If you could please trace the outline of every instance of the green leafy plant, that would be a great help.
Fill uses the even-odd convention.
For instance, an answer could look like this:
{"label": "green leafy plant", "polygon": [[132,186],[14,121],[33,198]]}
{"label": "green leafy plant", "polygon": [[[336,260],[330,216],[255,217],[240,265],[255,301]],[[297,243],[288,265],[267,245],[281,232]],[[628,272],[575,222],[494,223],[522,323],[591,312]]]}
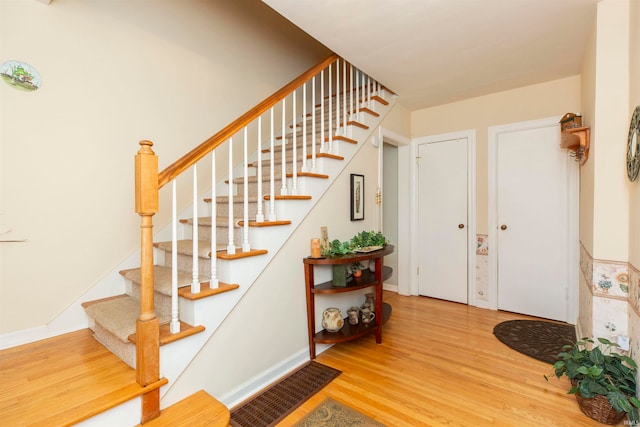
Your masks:
{"label": "green leafy plant", "polygon": [[330,257],[349,254],[366,247],[375,246],[384,246],[387,242],[383,234],[375,231],[362,231],[354,236],[348,241],[341,241],[337,239],[330,241],[328,247],[322,249],[322,255],[325,256]]}
{"label": "green leafy plant", "polygon": [[[587,343],[595,344],[593,340],[583,337],[581,341],[563,347],[564,351],[558,354],[559,359],[553,366],[555,375],[559,378],[565,375],[573,384],[568,394],[578,394],[584,398],[592,398],[598,395],[606,396],[608,401],[616,411],[626,413],[631,425],[636,426],[640,425],[638,410],[640,406],[640,401],[636,396],[636,382],[635,377],[638,367],[634,360],[627,356],[612,351],[620,346],[604,338],[598,338],[599,343],[605,346],[604,351],[598,346],[593,346],[591,350],[587,349]],[[549,379],[545,374],[545,379]]]}
{"label": "green leafy plant", "polygon": [[332,256],[343,255],[355,252],[355,248],[352,247],[350,242],[348,241],[341,242],[340,240],[336,239],[329,243],[328,248],[323,248],[322,253],[323,256],[334,257]]}
{"label": "green leafy plant", "polygon": [[387,243],[386,239],[382,233],[373,231],[362,231],[353,237],[350,242],[352,247],[359,249],[366,247],[373,246],[383,246]]}

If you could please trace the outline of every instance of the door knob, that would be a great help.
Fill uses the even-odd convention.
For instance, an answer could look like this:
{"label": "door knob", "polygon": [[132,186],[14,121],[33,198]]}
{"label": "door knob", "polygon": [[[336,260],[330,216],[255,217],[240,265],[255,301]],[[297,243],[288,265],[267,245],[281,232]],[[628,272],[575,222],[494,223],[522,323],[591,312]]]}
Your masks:
{"label": "door knob", "polygon": [[503,225],[500,226],[501,231],[502,230],[506,230],[507,228],[507,226],[503,224]]}
{"label": "door knob", "polygon": [[458,227],[459,229],[463,229],[464,228],[464,224],[459,224]]}

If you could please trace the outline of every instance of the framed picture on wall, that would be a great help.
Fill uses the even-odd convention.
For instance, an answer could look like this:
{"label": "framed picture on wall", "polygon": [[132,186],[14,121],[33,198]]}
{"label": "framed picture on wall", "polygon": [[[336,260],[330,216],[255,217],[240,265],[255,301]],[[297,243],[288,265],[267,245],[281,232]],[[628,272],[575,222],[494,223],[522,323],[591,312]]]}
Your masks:
{"label": "framed picture on wall", "polygon": [[364,220],[364,176],[357,174],[351,174],[351,200],[350,204],[351,208],[351,221]]}

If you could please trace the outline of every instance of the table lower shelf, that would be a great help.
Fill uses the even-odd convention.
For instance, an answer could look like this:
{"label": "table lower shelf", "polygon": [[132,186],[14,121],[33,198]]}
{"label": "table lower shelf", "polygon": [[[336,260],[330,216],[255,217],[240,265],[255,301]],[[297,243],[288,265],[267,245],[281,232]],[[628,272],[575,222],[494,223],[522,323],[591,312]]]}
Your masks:
{"label": "table lower shelf", "polygon": [[[350,341],[361,337],[371,333],[375,333],[378,328],[378,320],[376,312],[376,319],[367,325],[361,322],[356,325],[352,325],[348,322],[348,318],[344,318],[344,325],[340,331],[334,332],[330,332],[324,329],[316,333],[314,337],[314,342],[326,344]],[[392,308],[389,304],[383,302],[382,317],[382,325],[391,317]]]}

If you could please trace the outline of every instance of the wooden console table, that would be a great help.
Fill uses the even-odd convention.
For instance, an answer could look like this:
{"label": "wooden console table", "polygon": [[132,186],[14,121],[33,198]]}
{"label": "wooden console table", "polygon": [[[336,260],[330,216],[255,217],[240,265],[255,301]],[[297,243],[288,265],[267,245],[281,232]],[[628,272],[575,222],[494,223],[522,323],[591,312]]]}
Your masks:
{"label": "wooden console table", "polygon": [[[391,316],[391,306],[383,301],[383,281],[391,276],[393,269],[384,266],[383,257],[390,254],[394,251],[394,245],[387,244],[384,248],[375,251],[323,258],[312,258],[308,257],[303,259],[305,272],[307,311],[310,360],[316,359],[316,343],[337,343],[350,341],[375,332],[376,336],[376,343],[380,344],[382,340],[382,324]],[[330,332],[323,329],[316,333],[315,316],[315,294],[334,294],[354,291],[375,286],[376,319],[368,325],[360,322],[356,325],[350,325],[346,317],[342,330],[335,332]],[[321,265],[350,264],[374,259],[375,264],[374,273],[367,269],[363,271],[361,277],[355,278],[342,287],[334,286],[332,281],[316,284],[314,278],[314,266]]]}

